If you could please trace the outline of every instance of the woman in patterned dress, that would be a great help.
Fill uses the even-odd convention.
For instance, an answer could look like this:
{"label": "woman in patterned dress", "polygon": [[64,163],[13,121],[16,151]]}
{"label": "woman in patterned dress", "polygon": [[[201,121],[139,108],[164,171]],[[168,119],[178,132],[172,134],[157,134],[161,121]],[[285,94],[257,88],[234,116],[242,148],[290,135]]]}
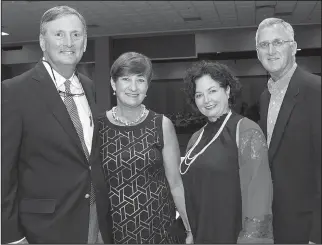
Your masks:
{"label": "woman in patterned dress", "polygon": [[[100,149],[102,164],[109,191],[113,229],[114,243],[130,243],[134,244],[147,243],[153,244],[160,243],[192,243],[192,237],[185,209],[184,192],[182,181],[179,171],[180,153],[177,139],[172,122],[166,117],[147,109],[142,103],[146,95],[152,76],[152,63],[145,55],[133,52],[129,52],[120,56],[111,67],[111,84],[117,99],[117,106],[108,111],[99,118],[100,126]],[[170,230],[175,221],[176,207],[181,216],[187,231],[186,241],[179,241],[177,237],[170,235]]]}
{"label": "woman in patterned dress", "polygon": [[186,155],[180,166],[185,192],[185,197],[187,212],[193,236],[195,243],[273,243],[272,230],[272,184],[268,160],[266,140],[259,126],[254,122],[234,112],[231,108],[235,100],[235,96],[240,89],[239,82],[230,72],[226,66],[214,62],[200,61],[188,70],[185,80],[189,97],[192,103],[207,119],[207,124],[191,136],[187,148]]}

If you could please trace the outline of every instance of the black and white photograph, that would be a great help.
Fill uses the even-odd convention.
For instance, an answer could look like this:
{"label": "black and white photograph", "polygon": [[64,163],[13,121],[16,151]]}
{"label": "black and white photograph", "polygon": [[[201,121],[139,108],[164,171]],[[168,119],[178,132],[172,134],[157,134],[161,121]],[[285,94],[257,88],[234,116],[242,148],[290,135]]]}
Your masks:
{"label": "black and white photograph", "polygon": [[238,243],[273,244],[321,244],[321,1],[1,1],[1,244],[234,244]]}

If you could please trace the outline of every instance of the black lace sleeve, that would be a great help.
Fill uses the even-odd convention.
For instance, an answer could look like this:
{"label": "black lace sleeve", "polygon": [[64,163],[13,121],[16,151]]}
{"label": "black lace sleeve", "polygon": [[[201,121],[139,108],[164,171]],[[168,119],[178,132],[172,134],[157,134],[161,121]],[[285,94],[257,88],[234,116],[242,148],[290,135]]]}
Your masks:
{"label": "black lace sleeve", "polygon": [[272,220],[272,213],[271,209],[272,199],[272,186],[271,175],[268,160],[268,150],[265,137],[257,124],[244,117],[240,123],[239,132],[239,154],[240,176],[242,196],[243,212],[243,228],[239,236],[238,243],[273,243]]}

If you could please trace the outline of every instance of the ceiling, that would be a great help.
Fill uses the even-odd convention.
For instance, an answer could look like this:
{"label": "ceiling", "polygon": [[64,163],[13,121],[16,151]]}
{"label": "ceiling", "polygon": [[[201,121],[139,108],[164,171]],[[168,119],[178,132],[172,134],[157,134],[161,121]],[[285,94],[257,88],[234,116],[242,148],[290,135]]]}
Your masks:
{"label": "ceiling", "polygon": [[294,25],[306,24],[321,24],[321,1],[2,1],[2,6],[1,21],[2,30],[10,34],[9,36],[2,36],[1,44],[11,44],[31,42],[38,40],[40,18],[45,11],[54,6],[61,5],[66,5],[75,8],[83,14],[88,24],[88,37],[106,36],[121,37],[133,35],[171,33],[183,31],[188,32],[202,30],[250,27],[258,25],[260,21],[267,17],[279,17],[289,22]]}

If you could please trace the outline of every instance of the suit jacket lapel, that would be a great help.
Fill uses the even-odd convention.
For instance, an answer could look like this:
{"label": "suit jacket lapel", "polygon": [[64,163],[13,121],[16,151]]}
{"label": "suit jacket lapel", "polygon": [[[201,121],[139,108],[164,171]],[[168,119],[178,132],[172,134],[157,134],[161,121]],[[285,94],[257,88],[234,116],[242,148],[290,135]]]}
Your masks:
{"label": "suit jacket lapel", "polygon": [[[97,130],[97,125],[96,120],[95,120],[98,114],[97,106],[96,105],[95,101],[93,88],[91,85],[91,84],[85,82],[84,80],[85,80],[81,74],[80,73],[78,77],[80,82],[81,83],[83,88],[89,105],[92,115],[92,119],[94,130],[93,128],[92,147],[90,148],[94,149],[96,142],[98,133]],[[90,160],[91,162],[91,158],[93,151],[93,150],[91,150],[90,156]]]}
{"label": "suit jacket lapel", "polygon": [[39,83],[39,86],[35,86],[38,95],[42,97],[43,101],[47,104],[48,109],[52,112],[54,116],[61,125],[65,131],[72,139],[78,147],[79,150],[86,156],[82,148],[80,140],[67,110],[61,98],[58,93],[56,88],[50,76],[41,61],[35,66],[35,72],[32,78]]}
{"label": "suit jacket lapel", "polygon": [[80,83],[81,83],[83,88],[85,92],[86,97],[90,108],[93,115],[94,116],[96,116],[98,112],[97,109],[95,100],[94,95],[95,94],[93,90],[93,86],[87,82],[85,82],[85,79],[83,75],[79,74],[78,78],[79,78]]}
{"label": "suit jacket lapel", "polygon": [[276,153],[288,122],[292,111],[296,103],[296,98],[299,93],[299,85],[298,81],[297,74],[298,69],[296,69],[291,79],[284,97],[283,102],[278,115],[273,132],[270,144],[269,151],[269,157],[270,163],[272,163],[275,155]]}
{"label": "suit jacket lapel", "polygon": [[266,89],[263,93],[261,98],[260,105],[260,125],[267,140],[267,117],[269,104],[270,98],[270,94],[268,90]]}

